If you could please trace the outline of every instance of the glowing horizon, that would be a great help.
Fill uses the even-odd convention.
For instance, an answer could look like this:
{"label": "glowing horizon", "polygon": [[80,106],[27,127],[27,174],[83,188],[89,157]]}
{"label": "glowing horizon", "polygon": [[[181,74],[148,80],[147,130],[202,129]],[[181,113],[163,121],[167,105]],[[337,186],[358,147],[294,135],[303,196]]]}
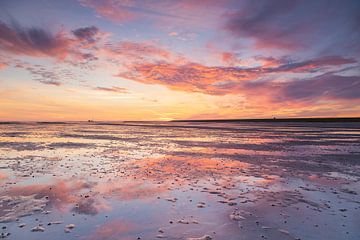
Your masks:
{"label": "glowing horizon", "polygon": [[360,1],[318,1],[314,2],[282,1],[256,1],[215,0],[193,1],[189,0],[135,1],[96,0],[32,1],[14,1],[6,0],[0,2],[0,121],[84,121],[91,119],[103,121],[141,120],[206,119],[222,119],[292,117],[358,117],[360,112],[360,13]]}

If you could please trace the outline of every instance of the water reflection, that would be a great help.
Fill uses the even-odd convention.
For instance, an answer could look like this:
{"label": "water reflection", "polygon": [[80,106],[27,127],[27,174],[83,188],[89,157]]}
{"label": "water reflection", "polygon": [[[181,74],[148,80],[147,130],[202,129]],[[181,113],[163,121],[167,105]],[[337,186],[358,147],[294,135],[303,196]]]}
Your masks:
{"label": "water reflection", "polygon": [[[253,125],[217,123],[209,124],[171,123],[158,125],[144,124],[99,125],[74,123],[60,126],[35,124],[13,125],[0,125],[0,220],[3,234],[9,232],[14,239],[124,239],[153,239],[157,238],[174,239],[199,238],[207,236],[213,239],[256,239],[262,236],[268,239],[315,239],[319,236],[325,239],[360,238],[360,231],[353,225],[360,220],[359,205],[359,165],[356,161],[359,157],[360,141],[359,126],[353,124],[341,126],[303,125],[298,126],[262,124]],[[30,232],[34,227],[45,231]],[[339,226],[339,218],[343,224]]]}
{"label": "water reflection", "polygon": [[100,240],[105,239],[103,240],[112,239],[125,239],[123,240],[130,239],[134,239],[131,233],[132,232],[136,229],[138,229],[138,228],[135,223],[120,219],[115,219],[110,221],[109,221],[96,227],[96,230],[89,236],[83,238],[83,239],[90,240]]}

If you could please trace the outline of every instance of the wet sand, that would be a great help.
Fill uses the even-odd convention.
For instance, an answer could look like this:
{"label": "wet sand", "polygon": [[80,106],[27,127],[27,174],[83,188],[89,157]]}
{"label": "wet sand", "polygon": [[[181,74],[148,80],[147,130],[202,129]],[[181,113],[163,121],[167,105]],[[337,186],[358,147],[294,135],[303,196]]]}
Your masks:
{"label": "wet sand", "polygon": [[360,239],[360,122],[181,122],[159,123],[153,122],[139,123],[58,123],[54,124],[42,123],[31,123],[0,124],[0,238],[17,239],[188,239],[196,240],[231,239]]}

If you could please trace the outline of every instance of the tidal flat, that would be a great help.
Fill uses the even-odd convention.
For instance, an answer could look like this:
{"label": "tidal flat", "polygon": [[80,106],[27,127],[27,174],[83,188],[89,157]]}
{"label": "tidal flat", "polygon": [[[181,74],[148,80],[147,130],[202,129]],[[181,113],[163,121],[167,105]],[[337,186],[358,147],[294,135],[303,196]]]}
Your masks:
{"label": "tidal flat", "polygon": [[191,240],[284,239],[325,240],[360,239],[360,123],[342,122],[152,122],[85,122],[44,123],[5,123],[0,125],[0,238],[36,240],[47,239],[79,239],[84,240],[107,239],[185,239]]}

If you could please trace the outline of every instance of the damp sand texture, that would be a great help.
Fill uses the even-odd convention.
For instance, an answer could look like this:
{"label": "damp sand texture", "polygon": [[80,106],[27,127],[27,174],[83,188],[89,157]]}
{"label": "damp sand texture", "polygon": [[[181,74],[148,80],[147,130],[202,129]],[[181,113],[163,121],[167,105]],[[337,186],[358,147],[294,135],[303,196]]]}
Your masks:
{"label": "damp sand texture", "polygon": [[36,240],[47,239],[179,239],[205,240],[216,239],[224,240],[251,239],[302,239],[319,240],[360,239],[360,122],[164,122],[60,123],[28,123],[0,124],[0,238]]}

